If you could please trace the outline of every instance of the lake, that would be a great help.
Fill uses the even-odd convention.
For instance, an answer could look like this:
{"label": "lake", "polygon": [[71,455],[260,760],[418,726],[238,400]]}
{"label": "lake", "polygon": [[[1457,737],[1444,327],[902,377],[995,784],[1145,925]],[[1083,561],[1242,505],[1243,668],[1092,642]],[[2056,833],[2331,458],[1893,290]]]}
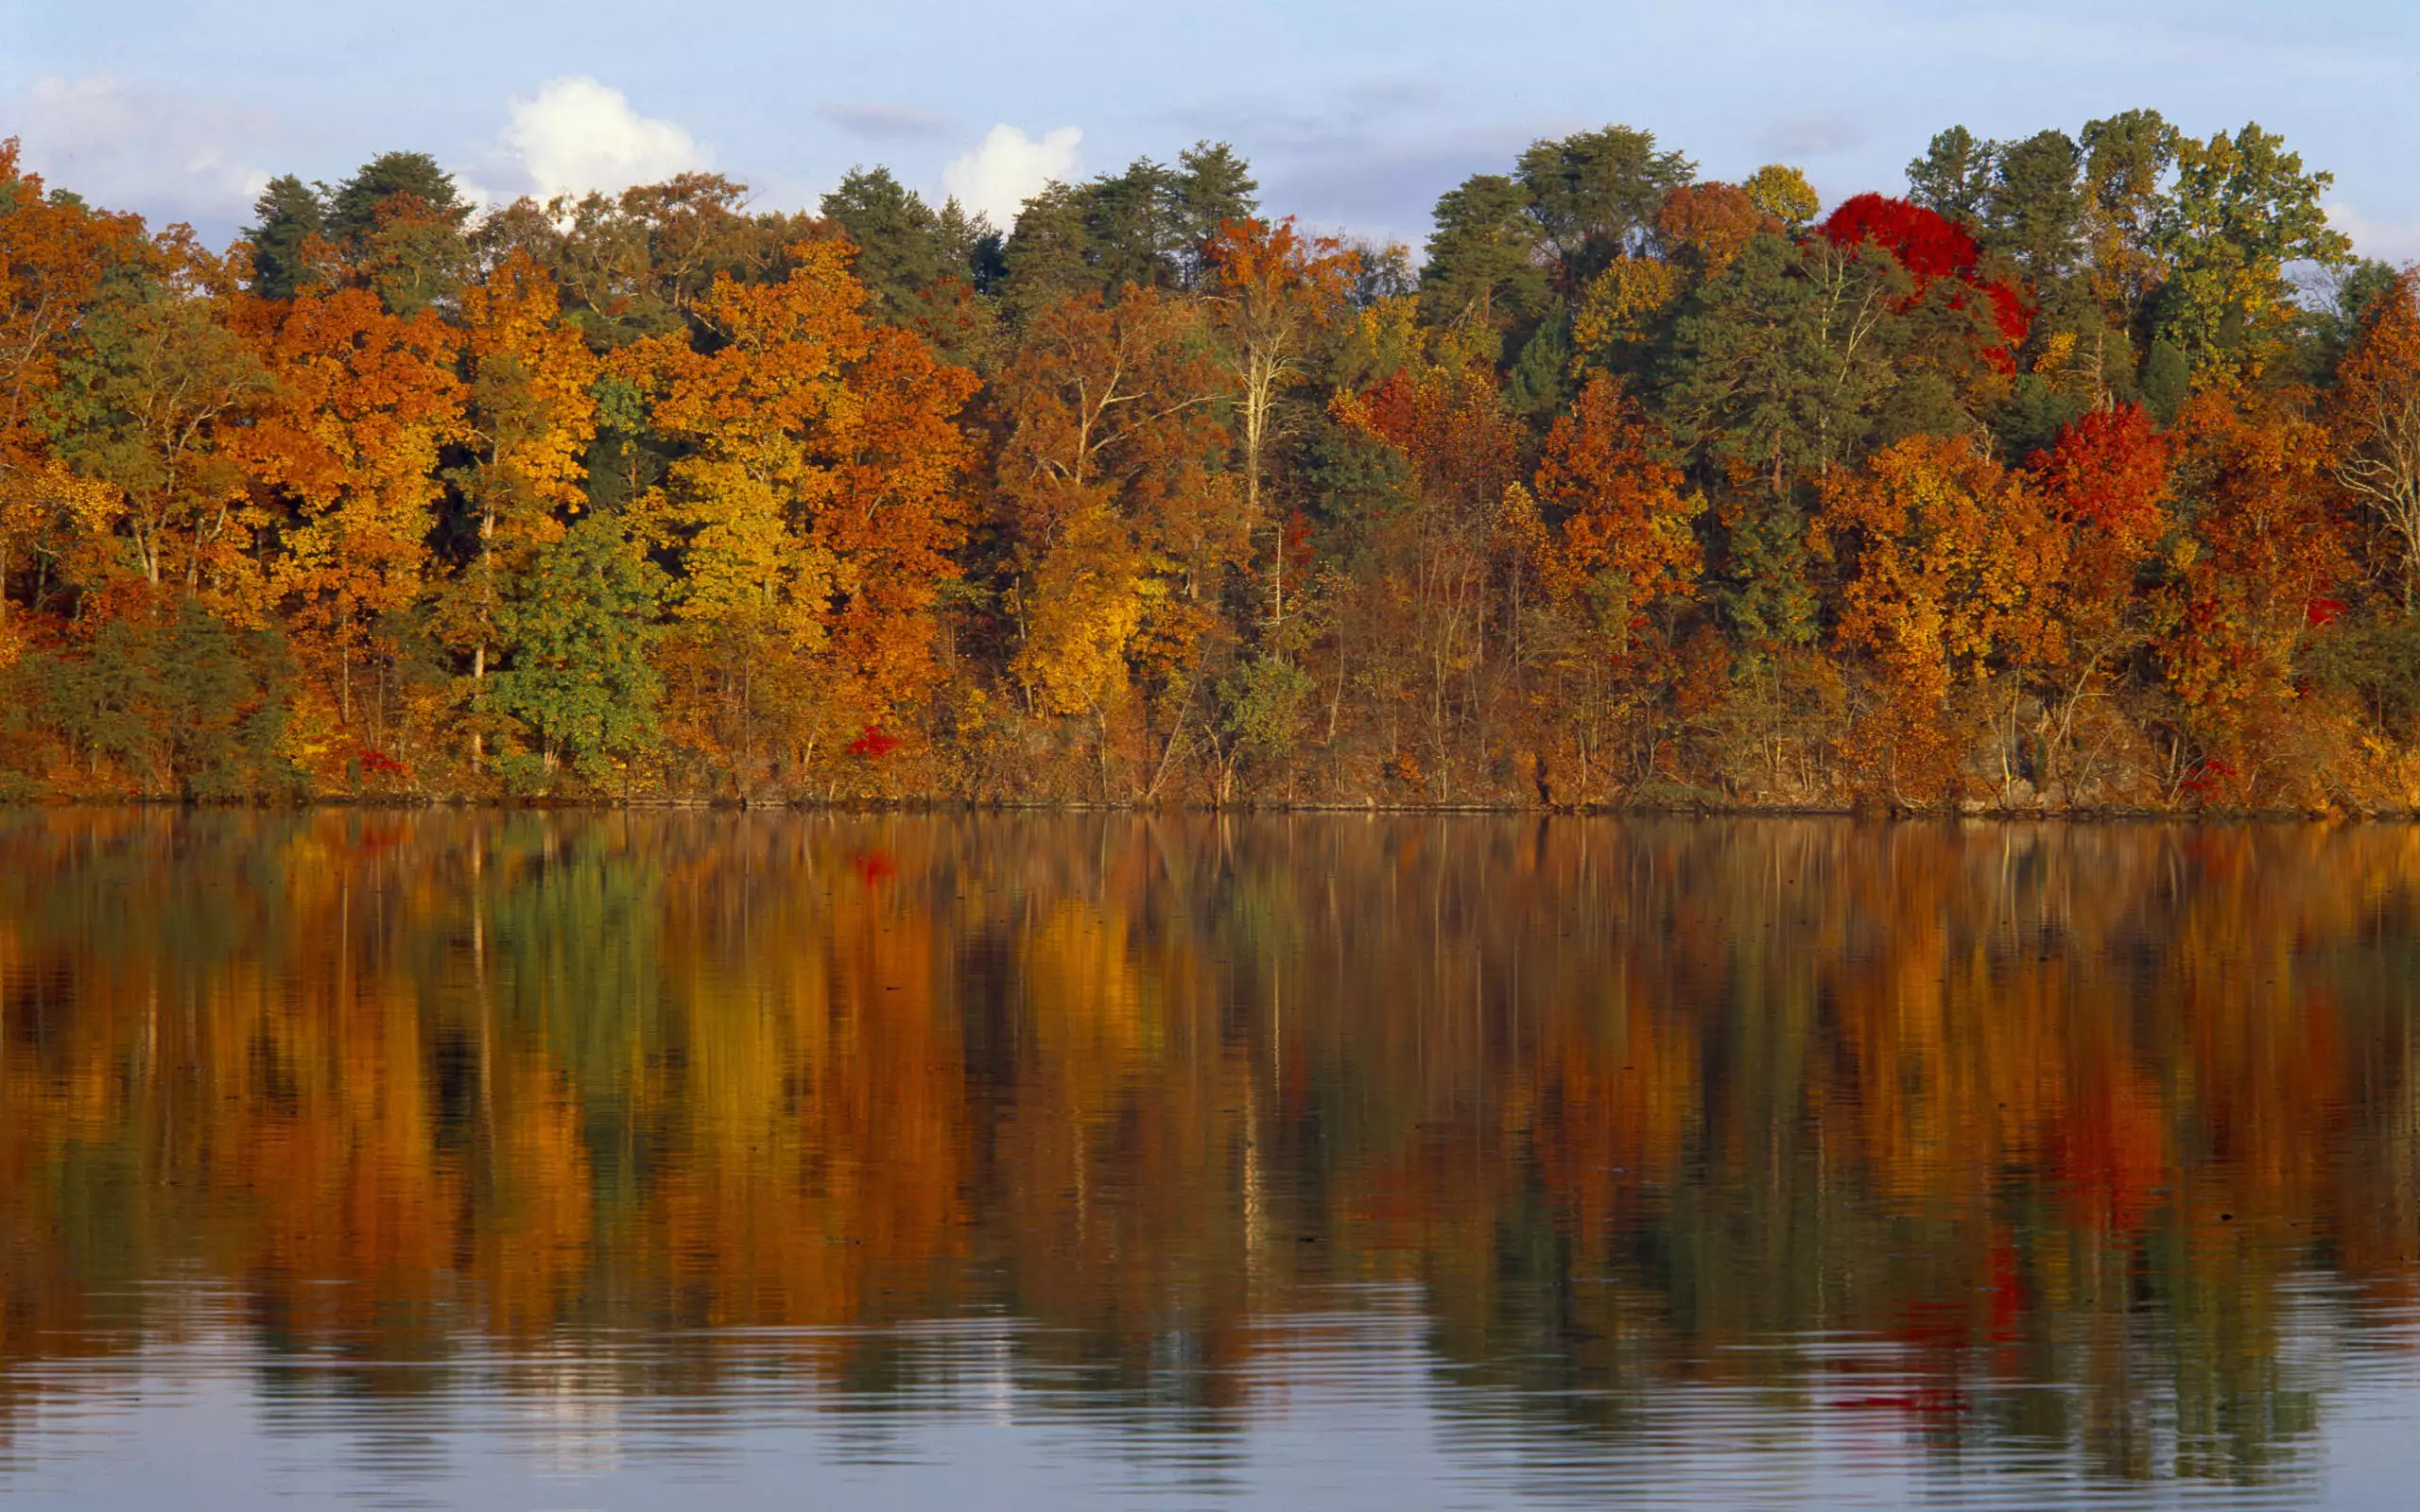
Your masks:
{"label": "lake", "polygon": [[12,1503],[244,1507],[273,1500],[493,1508],[723,1506],[2365,1506],[2404,1504],[2420,1408],[2420,828],[1443,817],[182,812],[155,809],[0,812],[0,1493]]}

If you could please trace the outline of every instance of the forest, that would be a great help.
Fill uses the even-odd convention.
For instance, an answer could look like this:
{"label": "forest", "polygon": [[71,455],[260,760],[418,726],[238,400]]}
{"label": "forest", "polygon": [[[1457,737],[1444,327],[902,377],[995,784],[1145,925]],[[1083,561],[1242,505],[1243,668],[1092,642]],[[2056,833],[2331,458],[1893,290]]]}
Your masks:
{"label": "forest", "polygon": [[334,186],[277,178],[225,251],[43,181],[0,144],[0,800],[868,802],[2411,813],[2420,795],[2420,275],[2362,258],[2322,209],[2331,180],[2256,124],[2204,138],[2139,110],[2014,141],[1938,133],[1899,186],[1824,206],[1802,171],[1776,163],[1731,183],[1625,125],[1546,141],[1442,194],[1424,249],[1335,236],[1262,207],[1249,163],[1220,143],[1042,191],[1005,230],[861,167],[806,214],[769,213],[720,176],[478,209],[429,155],[389,152]]}

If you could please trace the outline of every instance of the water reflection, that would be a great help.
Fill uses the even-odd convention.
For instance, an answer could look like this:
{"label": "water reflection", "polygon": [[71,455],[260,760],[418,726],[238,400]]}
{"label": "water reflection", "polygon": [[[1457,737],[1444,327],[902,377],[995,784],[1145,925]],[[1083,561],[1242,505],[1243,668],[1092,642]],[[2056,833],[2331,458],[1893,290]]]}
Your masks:
{"label": "water reflection", "polygon": [[701,1476],[728,1500],[847,1487],[906,1503],[1253,1496],[1322,1505],[1601,1500],[1711,1506],[1876,1496],[1978,1504],[2305,1503],[2372,1483],[2371,1425],[2413,1412],[2420,831],[2401,828],[1881,827],[1835,822],[223,815],[18,814],[0,836],[0,1489],[140,1496],[143,1458],[199,1441],[207,1486],[489,1504],[640,1504]]}

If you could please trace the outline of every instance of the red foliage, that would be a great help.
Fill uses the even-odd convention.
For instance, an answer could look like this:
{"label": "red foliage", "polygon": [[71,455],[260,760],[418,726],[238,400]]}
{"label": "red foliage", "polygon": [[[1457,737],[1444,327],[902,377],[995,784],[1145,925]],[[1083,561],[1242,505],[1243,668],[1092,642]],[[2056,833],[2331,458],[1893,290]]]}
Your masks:
{"label": "red foliage", "polygon": [[[1837,247],[1872,244],[1885,249],[1913,277],[1919,298],[1937,280],[1951,279],[1983,296],[1991,303],[1994,324],[2010,347],[2023,343],[2032,316],[2017,289],[2002,282],[1981,280],[1977,271],[1979,249],[1973,235],[1956,222],[1924,207],[1872,192],[1844,200],[1819,227],[1819,232]],[[1963,308],[1962,295],[1953,305]]]}
{"label": "red foliage", "polygon": [[886,757],[900,748],[904,742],[881,730],[879,725],[869,725],[864,728],[862,733],[845,747],[847,754],[873,759]]}
{"label": "red foliage", "polygon": [[1288,563],[1299,569],[1306,568],[1314,561],[1316,554],[1312,541],[1312,522],[1298,508],[1290,514],[1287,523],[1284,539],[1284,548]]}
{"label": "red foliage", "polygon": [[2307,624],[2315,628],[2326,627],[2342,614],[2346,607],[2344,600],[2332,597],[2322,596],[2313,598],[2307,602],[2305,615]]}
{"label": "red foliage", "polygon": [[2200,762],[2181,786],[2200,800],[2207,802],[2224,784],[2236,781],[2240,774],[2229,763],[2212,756]]}
{"label": "red foliage", "polygon": [[1865,193],[1842,202],[1820,226],[1821,233],[1837,246],[1846,247],[1870,242],[1884,248],[1915,278],[1920,288],[1940,278],[1968,279],[1975,270],[1979,249],[1972,235],[1955,222],[1930,210],[1876,193]]}
{"label": "red foliage", "polygon": [[2124,541],[2140,543],[2157,535],[2162,525],[2162,504],[2169,494],[2169,448],[2139,405],[2130,404],[2087,414],[2066,428],[2052,448],[2035,453],[2029,463],[2043,490],[2075,519],[2091,524]]}
{"label": "red foliage", "polygon": [[405,765],[382,750],[365,747],[357,752],[356,759],[363,777],[386,777],[401,780],[408,779],[408,769]]}
{"label": "red foliage", "polygon": [[896,862],[881,850],[861,852],[852,857],[850,865],[863,884],[871,887],[897,874],[898,868]]}

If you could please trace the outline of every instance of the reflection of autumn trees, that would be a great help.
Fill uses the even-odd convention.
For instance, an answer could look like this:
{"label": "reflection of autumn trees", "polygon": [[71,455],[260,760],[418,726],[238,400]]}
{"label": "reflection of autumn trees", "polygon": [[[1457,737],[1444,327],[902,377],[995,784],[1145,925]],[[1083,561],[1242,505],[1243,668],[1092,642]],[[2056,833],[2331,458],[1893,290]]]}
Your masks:
{"label": "reflection of autumn trees", "polygon": [[[1856,1385],[1789,1345],[1815,1330],[1879,1340],[1933,1385],[1901,1404],[1946,1435],[2053,1435],[2111,1473],[2146,1472],[2152,1400],[2173,1411],[2188,1470],[2248,1474],[2316,1408],[2280,1368],[2296,1277],[2314,1270],[2389,1299],[2411,1297],[2419,1085],[2410,1074],[2417,836],[2398,830],[1394,822],[310,816],[22,815],[0,832],[0,1349],[15,1360],[120,1347],[176,1325],[130,1283],[189,1275],[238,1287],[268,1350],[441,1358],[467,1338],[578,1340],[594,1328],[825,1328],[994,1311],[1046,1325],[1017,1345],[1028,1366],[1232,1409],[1256,1317],[1334,1305],[1329,1281],[1409,1280],[1425,1289],[1437,1349],[1477,1383],[1602,1387],[1711,1375],[1815,1400]],[[862,1373],[880,1346],[856,1334],[800,1348],[803,1368]],[[677,1353],[706,1382],[717,1347],[702,1331]],[[2005,1380],[2070,1383],[2065,1393],[1976,1395]]]}

